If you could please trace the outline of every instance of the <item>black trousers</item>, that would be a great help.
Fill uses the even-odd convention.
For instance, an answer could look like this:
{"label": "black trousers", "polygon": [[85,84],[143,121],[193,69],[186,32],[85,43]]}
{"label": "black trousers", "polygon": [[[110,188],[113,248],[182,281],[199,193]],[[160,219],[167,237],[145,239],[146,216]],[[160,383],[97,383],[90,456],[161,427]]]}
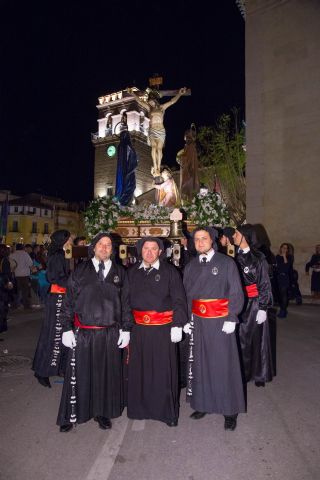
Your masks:
{"label": "black trousers", "polygon": [[30,278],[28,277],[16,277],[17,286],[18,294],[21,293],[22,303],[25,309],[26,308],[30,308]]}
{"label": "black trousers", "polygon": [[289,301],[288,296],[288,287],[286,286],[279,286],[279,305],[281,310],[286,311],[288,306]]}

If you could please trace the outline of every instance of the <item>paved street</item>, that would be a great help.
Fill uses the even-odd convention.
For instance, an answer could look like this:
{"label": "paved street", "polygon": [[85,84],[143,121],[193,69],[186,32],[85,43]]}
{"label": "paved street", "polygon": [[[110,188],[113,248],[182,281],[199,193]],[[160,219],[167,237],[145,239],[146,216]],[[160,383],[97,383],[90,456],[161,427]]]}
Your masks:
{"label": "paved street", "polygon": [[0,480],[75,480],[249,480],[318,480],[320,467],[319,453],[320,449],[319,433],[320,417],[319,403],[320,395],[320,307],[312,305],[295,306],[291,305],[287,319],[278,321],[278,374],[275,380],[265,388],[257,388],[250,384],[248,388],[248,413],[239,417],[237,430],[233,432],[224,432],[222,416],[209,415],[197,421],[188,418],[191,412],[182,392],[179,424],[178,428],[170,428],[160,422],[127,420],[126,414],[113,422],[114,428],[106,432],[99,429],[94,421],[81,425],[68,434],[61,434],[55,424],[62,386],[60,377],[53,378],[53,389],[42,388],[34,379],[30,366],[40,327],[43,312],[11,314],[8,332],[0,335],[5,340],[0,343],[0,427],[1,437],[0,460]]}

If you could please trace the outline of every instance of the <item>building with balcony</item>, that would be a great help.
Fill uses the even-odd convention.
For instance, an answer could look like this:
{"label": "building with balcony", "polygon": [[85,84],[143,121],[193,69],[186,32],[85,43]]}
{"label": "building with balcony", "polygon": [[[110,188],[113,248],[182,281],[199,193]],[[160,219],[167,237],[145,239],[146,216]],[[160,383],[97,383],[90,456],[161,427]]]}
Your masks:
{"label": "building with balcony", "polygon": [[9,244],[21,243],[40,244],[48,242],[50,236],[55,230],[62,229],[68,229],[73,236],[85,235],[83,216],[84,205],[76,203],[69,203],[57,198],[33,193],[21,197],[13,195],[9,192],[0,192],[0,206],[1,232],[2,240]]}

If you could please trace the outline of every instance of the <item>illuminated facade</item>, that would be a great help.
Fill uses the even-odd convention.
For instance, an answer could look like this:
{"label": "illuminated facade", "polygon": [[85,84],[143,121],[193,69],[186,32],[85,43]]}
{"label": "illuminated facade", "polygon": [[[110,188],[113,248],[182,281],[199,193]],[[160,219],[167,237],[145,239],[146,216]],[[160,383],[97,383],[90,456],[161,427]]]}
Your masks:
{"label": "illuminated facade", "polygon": [[[94,187],[94,196],[113,196],[115,192],[115,184],[117,161],[117,148],[119,144],[120,125],[122,116],[126,112],[128,129],[130,133],[132,144],[138,156],[138,166],[136,169],[136,189],[134,195],[137,197],[153,188],[153,178],[151,174],[152,161],[150,148],[147,142],[147,135],[149,124],[148,112],[139,105],[134,97],[126,91],[121,91],[114,93],[105,95],[98,98],[99,104],[97,105],[98,113],[98,132],[92,135],[92,142],[95,148]],[[138,92],[137,88],[133,89]]]}
{"label": "illuminated facade", "polygon": [[9,245],[19,243],[42,244],[48,242],[50,236],[55,230],[64,229],[69,230],[73,236],[84,235],[84,229],[83,216],[78,204],[70,204],[58,198],[43,196],[39,194],[30,194],[23,197],[12,196],[12,195],[0,196],[0,210],[2,221],[2,231],[3,241]]}

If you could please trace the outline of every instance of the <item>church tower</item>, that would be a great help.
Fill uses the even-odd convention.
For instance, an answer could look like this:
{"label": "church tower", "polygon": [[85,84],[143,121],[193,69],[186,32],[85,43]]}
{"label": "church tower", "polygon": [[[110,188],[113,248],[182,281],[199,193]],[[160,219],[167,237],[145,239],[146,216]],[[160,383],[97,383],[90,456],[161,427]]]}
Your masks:
{"label": "church tower", "polygon": [[[126,114],[127,124],[131,139],[132,145],[138,156],[138,165],[136,169],[136,189],[134,195],[137,197],[153,188],[153,178],[151,174],[152,159],[150,147],[147,142],[147,135],[149,124],[148,112],[139,105],[134,97],[125,90],[124,90],[99,97],[97,106],[98,112],[98,132],[92,135],[92,142],[95,148],[94,185],[94,197],[105,196],[112,197],[115,193],[115,186],[117,162],[117,149],[119,144],[121,119],[124,113]],[[134,87],[133,89],[139,94],[139,90]]]}

